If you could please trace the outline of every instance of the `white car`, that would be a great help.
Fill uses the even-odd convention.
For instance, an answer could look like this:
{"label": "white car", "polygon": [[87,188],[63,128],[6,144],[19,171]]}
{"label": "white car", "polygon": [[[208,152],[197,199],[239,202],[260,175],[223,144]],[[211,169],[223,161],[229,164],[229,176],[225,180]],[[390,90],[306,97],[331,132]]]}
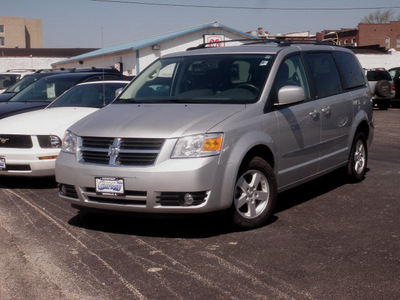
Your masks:
{"label": "white car", "polygon": [[35,72],[35,70],[20,70],[14,69],[16,70],[8,70],[4,73],[0,73],[0,94],[2,93],[9,87],[21,79],[26,75],[27,75],[31,74]]}
{"label": "white car", "polygon": [[13,176],[53,176],[55,173],[55,161],[60,151],[62,139],[67,128],[74,123],[84,117],[110,103],[115,97],[118,90],[125,87],[130,81],[104,81],[100,82],[92,82],[84,83],[74,86],[55,100],[44,109],[24,113],[8,117],[0,120],[0,175]]}

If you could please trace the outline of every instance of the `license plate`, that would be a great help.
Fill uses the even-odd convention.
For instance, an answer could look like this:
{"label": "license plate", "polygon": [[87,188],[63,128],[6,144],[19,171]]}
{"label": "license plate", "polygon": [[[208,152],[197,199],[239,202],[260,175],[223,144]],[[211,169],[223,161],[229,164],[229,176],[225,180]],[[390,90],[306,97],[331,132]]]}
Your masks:
{"label": "license plate", "polygon": [[103,177],[101,178],[95,178],[96,193],[103,195],[123,195],[124,193],[124,180],[120,178],[113,178]]}
{"label": "license plate", "polygon": [[6,169],[6,163],[4,158],[0,158],[0,169]]}

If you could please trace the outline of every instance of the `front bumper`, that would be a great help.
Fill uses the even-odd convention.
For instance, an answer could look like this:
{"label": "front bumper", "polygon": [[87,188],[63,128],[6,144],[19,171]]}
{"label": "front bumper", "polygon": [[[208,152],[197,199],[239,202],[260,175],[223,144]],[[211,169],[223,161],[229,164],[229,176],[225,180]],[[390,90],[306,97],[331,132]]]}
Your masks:
{"label": "front bumper", "polygon": [[0,167],[0,176],[28,176],[32,177],[51,176],[55,176],[55,157],[57,157],[60,151],[59,149],[43,149],[41,148],[37,150],[31,149],[2,148],[0,151],[0,158],[2,163],[5,164]]}
{"label": "front bumper", "polygon": [[[56,162],[56,179],[60,187],[59,195],[61,199],[65,200],[75,206],[114,211],[157,213],[198,213],[214,211],[228,208],[232,203],[236,169],[235,165],[219,165],[219,156],[187,159],[169,159],[148,167],[135,167],[83,164],[77,162],[73,154],[61,153]],[[103,194],[96,193],[95,184],[95,178],[119,178],[123,180],[125,193],[123,195]],[[187,194],[195,200],[189,206],[184,200]]]}

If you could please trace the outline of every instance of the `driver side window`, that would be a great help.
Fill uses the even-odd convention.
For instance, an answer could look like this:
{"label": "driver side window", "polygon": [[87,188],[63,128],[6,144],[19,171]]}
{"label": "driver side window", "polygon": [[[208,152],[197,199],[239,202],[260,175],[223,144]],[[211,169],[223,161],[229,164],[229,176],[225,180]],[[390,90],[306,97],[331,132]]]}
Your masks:
{"label": "driver side window", "polygon": [[277,95],[280,88],[287,86],[299,86],[303,88],[305,92],[306,97],[305,101],[311,99],[309,86],[304,66],[301,59],[300,55],[294,55],[284,60],[279,69],[277,75],[274,87],[275,94]]}

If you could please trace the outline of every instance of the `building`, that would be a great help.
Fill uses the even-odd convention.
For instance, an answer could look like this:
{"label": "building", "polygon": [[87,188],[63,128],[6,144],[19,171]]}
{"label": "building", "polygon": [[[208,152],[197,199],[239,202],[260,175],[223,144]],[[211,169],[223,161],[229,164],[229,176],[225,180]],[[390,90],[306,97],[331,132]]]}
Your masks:
{"label": "building", "polygon": [[268,31],[264,31],[262,27],[260,27],[256,30],[247,33],[256,36],[261,39],[270,39],[285,40],[299,42],[305,42],[314,41],[316,40],[316,36],[310,34],[310,31],[295,32],[291,33],[281,34],[271,35]]}
{"label": "building", "polygon": [[337,45],[345,45],[362,48],[371,47],[379,48],[385,50],[394,49],[400,52],[400,21],[393,21],[386,24],[373,24],[359,23],[357,28],[334,30],[327,30],[317,33],[317,40],[321,41],[330,42]]}
{"label": "building", "polygon": [[387,50],[390,49],[394,49],[400,52],[400,21],[393,21],[387,24],[368,24],[362,23],[358,24],[358,46],[364,46],[377,44],[381,47],[383,47]]}
{"label": "building", "polygon": [[358,29],[356,28],[348,28],[350,29],[332,30],[325,30],[316,34],[316,40],[334,44],[337,45],[344,45],[356,47],[358,46],[358,42],[357,38],[358,34]]}
{"label": "building", "polygon": [[4,72],[11,69],[50,69],[52,68],[51,64],[55,62],[79,55],[96,50],[96,48],[29,48],[31,49],[23,48],[6,48],[0,47],[0,72]]}
{"label": "building", "polygon": [[21,17],[0,17],[0,48],[43,48],[42,25],[42,19],[29,19]]}
{"label": "building", "polygon": [[[214,22],[152,37],[122,44],[108,47],[60,61],[52,64],[53,68],[65,68],[100,67],[116,67],[126,75],[131,76],[136,75],[156,59],[163,55],[174,52],[184,51],[190,47],[194,47],[206,42],[210,42],[209,46],[216,47],[222,47],[228,44],[229,40],[244,39],[258,39],[258,37],[237,30]],[[230,42],[231,45],[240,43],[238,42]]]}

